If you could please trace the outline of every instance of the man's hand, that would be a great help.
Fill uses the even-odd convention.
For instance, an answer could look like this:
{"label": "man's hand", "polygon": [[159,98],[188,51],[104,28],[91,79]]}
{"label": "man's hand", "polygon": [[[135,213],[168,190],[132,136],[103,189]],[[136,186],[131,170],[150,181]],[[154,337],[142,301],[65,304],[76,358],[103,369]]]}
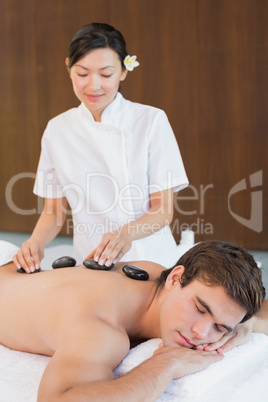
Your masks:
{"label": "man's hand", "polygon": [[162,360],[162,364],[167,365],[167,370],[169,366],[173,371],[172,378],[177,379],[187,375],[195,373],[204,369],[211,364],[221,360],[223,357],[223,355],[214,350],[213,351],[197,350],[190,349],[183,347],[164,347],[161,343],[160,346],[154,353],[155,358],[158,354]]}
{"label": "man's hand", "polygon": [[249,338],[252,332],[253,324],[253,318],[244,323],[238,324],[232,332],[225,335],[221,338],[218,342],[207,345],[201,345],[195,348],[198,350],[212,351],[215,350],[220,353],[224,353],[246,342]]}

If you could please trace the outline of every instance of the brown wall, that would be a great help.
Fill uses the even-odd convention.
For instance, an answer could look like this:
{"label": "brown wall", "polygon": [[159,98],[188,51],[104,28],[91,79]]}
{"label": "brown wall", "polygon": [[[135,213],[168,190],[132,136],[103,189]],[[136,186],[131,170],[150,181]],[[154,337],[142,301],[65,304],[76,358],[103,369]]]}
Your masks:
{"label": "brown wall", "polygon": [[[1,214],[0,231],[31,231],[37,219],[38,214],[23,215],[14,211],[14,207],[31,210],[41,208],[32,192],[33,178],[39,157],[41,136],[48,120],[63,111],[78,104],[73,92],[64,64],[69,42],[74,33],[84,24],[94,21],[108,22],[121,30],[127,41],[130,54],[137,54],[141,66],[127,78],[122,87],[123,94],[131,100],[156,106],[165,110],[173,127],[183,156],[191,187],[178,194],[176,201],[177,210],[173,227],[175,236],[179,241],[179,230],[185,223],[192,224],[198,240],[212,238],[233,240],[249,248],[268,249],[267,188],[268,58],[268,2],[263,0],[24,0],[0,0],[0,50],[1,54],[0,77],[0,131],[1,141],[0,158]],[[250,175],[259,172],[263,173],[251,178],[256,198],[253,203],[251,228],[246,227],[239,217],[250,220],[251,204]],[[230,209],[238,216],[237,220],[230,212],[228,206],[228,195],[233,186],[244,179],[248,188],[242,189],[243,182],[236,193],[230,198]],[[15,175],[14,184],[10,181]]]}

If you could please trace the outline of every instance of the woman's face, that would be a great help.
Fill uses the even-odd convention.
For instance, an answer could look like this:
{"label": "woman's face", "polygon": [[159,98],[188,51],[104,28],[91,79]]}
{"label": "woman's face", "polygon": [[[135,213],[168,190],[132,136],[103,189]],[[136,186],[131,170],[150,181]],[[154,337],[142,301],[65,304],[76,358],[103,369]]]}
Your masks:
{"label": "woman's face", "polygon": [[[122,67],[121,62],[116,52],[109,48],[100,48],[90,52],[69,69],[70,77],[72,81],[74,92],[79,100],[85,104],[92,114],[95,120],[101,122],[101,115],[104,110],[114,99],[117,93],[121,81],[123,81],[127,74],[127,70],[123,70]],[[69,61],[67,58],[66,62],[67,66]]]}

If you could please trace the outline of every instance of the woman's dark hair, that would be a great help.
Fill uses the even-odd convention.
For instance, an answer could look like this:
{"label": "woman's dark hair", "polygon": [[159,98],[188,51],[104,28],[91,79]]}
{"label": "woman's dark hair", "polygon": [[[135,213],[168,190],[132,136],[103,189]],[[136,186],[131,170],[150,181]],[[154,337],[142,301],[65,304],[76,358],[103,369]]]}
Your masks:
{"label": "woman's dark hair", "polygon": [[117,30],[108,24],[102,23],[91,23],[86,25],[77,32],[73,38],[69,46],[68,58],[69,60],[68,68],[70,68],[79,60],[94,49],[103,48],[110,48],[116,52],[121,62],[122,68],[125,69],[124,62],[125,57],[128,55],[126,48],[126,43],[122,34]]}
{"label": "woman's dark hair", "polygon": [[[229,297],[234,301],[245,309],[247,313],[241,322],[246,321],[258,312],[262,304],[265,297],[265,289],[262,282],[262,274],[253,257],[243,248],[231,243],[212,241],[204,241],[197,244],[185,253],[179,260],[175,266],[183,265],[185,268],[180,281],[182,287],[186,286],[194,280],[198,280],[208,286],[222,286]],[[156,280],[158,289],[162,288],[168,276],[174,267],[163,271],[160,277]]]}

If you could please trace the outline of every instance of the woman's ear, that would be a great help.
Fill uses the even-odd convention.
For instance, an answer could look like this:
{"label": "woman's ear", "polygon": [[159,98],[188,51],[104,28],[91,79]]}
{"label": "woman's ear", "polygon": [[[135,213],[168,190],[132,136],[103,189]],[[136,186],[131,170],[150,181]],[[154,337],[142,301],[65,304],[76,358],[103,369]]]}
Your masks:
{"label": "woman's ear", "polygon": [[180,286],[180,280],[185,268],[185,267],[181,265],[176,267],[175,267],[168,276],[165,283],[165,286],[167,290],[171,290],[179,284]]}
{"label": "woman's ear", "polygon": [[124,71],[123,69],[120,79],[120,81],[124,81],[128,73],[128,71],[126,68]]}
{"label": "woman's ear", "polygon": [[70,68],[68,67],[69,65],[69,59],[68,56],[65,60],[65,66],[67,67],[68,71],[69,72],[70,72]]}

